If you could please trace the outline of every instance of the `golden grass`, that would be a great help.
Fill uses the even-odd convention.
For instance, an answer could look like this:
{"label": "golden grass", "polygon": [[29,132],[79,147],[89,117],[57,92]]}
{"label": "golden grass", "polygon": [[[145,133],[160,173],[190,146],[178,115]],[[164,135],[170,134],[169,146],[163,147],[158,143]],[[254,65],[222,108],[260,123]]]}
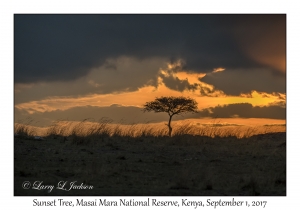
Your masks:
{"label": "golden grass", "polygon": [[[15,134],[26,136],[32,136],[36,135],[43,136],[75,136],[84,137],[95,136],[93,137],[102,136],[136,137],[149,136],[155,137],[168,136],[168,127],[163,123],[134,124],[130,125],[112,123],[112,120],[103,119],[98,122],[92,122],[85,120],[80,122],[70,121],[58,121],[52,124],[51,126],[42,128],[26,124],[16,123],[14,125]],[[186,122],[184,123],[178,123],[175,121],[172,126],[173,128],[172,136],[179,136],[186,135],[216,137],[229,137],[231,136],[239,138],[246,138],[254,135],[279,132],[286,132],[286,125],[251,126],[223,125],[219,123],[204,124],[204,125]]]}

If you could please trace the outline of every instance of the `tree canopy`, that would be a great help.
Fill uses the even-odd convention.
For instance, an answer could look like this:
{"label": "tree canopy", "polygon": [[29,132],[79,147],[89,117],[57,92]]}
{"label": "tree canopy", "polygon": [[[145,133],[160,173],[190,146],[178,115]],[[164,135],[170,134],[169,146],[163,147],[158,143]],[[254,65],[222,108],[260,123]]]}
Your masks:
{"label": "tree canopy", "polygon": [[144,112],[148,112],[153,111],[157,113],[160,112],[164,112],[168,113],[169,117],[169,122],[167,125],[169,128],[169,135],[171,136],[172,129],[171,124],[171,120],[174,115],[182,114],[190,112],[195,113],[197,113],[197,103],[195,100],[188,97],[175,97],[171,96],[169,97],[160,97],[155,99],[154,101],[146,102],[143,107]]}
{"label": "tree canopy", "polygon": [[188,112],[192,112],[196,113],[197,111],[197,102],[193,99],[186,97],[176,97],[170,96],[172,97],[163,97],[157,98],[153,101],[147,102],[144,105],[144,111],[164,112],[168,112],[169,116]]}

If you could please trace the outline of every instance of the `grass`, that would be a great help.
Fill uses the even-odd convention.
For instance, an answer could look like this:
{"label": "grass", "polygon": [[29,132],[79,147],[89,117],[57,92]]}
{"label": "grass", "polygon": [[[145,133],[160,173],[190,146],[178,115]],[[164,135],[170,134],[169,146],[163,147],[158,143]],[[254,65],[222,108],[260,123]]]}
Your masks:
{"label": "grass", "polygon": [[[168,127],[161,123],[137,124],[127,125],[114,123],[110,120],[106,119],[102,119],[98,122],[91,122],[86,119],[80,122],[64,121],[56,121],[51,126],[44,128],[37,127],[27,124],[15,123],[14,128],[16,134],[23,136],[32,136],[37,135],[47,137],[52,137],[56,138],[60,136],[73,138],[81,137],[90,138],[117,137],[132,137],[136,138],[143,137],[163,137],[168,135]],[[285,132],[286,128],[285,125],[263,126],[223,126],[219,123],[214,123],[204,126],[191,123],[180,124],[175,122],[173,125],[172,137],[188,135],[197,136],[206,136],[214,138],[217,137],[229,137],[246,138],[260,134],[280,132]]]}
{"label": "grass", "polygon": [[15,135],[17,135],[21,137],[32,137],[36,135],[38,128],[35,127],[30,125],[25,124],[15,123],[14,126]]}

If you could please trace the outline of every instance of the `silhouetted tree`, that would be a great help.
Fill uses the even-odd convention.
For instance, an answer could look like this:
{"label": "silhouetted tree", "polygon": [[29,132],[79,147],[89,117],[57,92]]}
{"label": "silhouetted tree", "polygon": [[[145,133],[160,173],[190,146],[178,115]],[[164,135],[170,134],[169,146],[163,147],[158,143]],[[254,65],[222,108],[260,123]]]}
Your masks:
{"label": "silhouetted tree", "polygon": [[170,137],[172,132],[171,121],[173,116],[175,115],[182,114],[190,112],[195,113],[197,113],[197,103],[195,100],[188,97],[174,97],[170,96],[172,97],[161,97],[157,98],[153,101],[147,102],[143,105],[143,110],[144,112],[148,112],[153,111],[157,113],[160,112],[164,112],[168,113],[169,117],[169,121],[167,125],[169,129],[169,135]]}

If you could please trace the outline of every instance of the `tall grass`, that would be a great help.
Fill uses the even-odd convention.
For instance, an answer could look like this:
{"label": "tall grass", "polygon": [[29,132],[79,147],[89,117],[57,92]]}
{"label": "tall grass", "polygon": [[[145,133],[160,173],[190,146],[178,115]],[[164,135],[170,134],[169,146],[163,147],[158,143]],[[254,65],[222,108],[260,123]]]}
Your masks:
{"label": "tall grass", "polygon": [[14,124],[14,133],[20,136],[25,137],[31,137],[37,135],[38,130],[37,127],[32,125],[32,124],[36,123],[35,121],[30,118],[26,118],[26,119],[18,121],[18,122]]}
{"label": "tall grass", "polygon": [[[103,137],[148,137],[159,137],[168,136],[168,128],[162,123],[137,124],[127,125],[114,123],[110,120],[106,119],[102,119],[97,122],[91,122],[86,119],[80,122],[64,121],[57,121],[48,127],[43,129],[26,124],[15,123],[15,133],[26,136],[41,135],[41,136],[56,137],[60,136],[67,137],[92,137],[96,138]],[[285,125],[264,126],[222,126],[218,123],[214,123],[210,125],[201,125],[190,123],[186,123],[182,124],[174,122],[173,125],[173,131],[172,136],[181,136],[186,135],[216,137],[228,137],[233,136],[239,138],[246,138],[254,135],[277,132],[285,132],[286,128]]]}
{"label": "tall grass", "polygon": [[18,123],[15,123],[14,126],[14,130],[15,134],[16,134],[23,137],[31,137],[36,135],[37,131],[36,127],[30,125]]}

